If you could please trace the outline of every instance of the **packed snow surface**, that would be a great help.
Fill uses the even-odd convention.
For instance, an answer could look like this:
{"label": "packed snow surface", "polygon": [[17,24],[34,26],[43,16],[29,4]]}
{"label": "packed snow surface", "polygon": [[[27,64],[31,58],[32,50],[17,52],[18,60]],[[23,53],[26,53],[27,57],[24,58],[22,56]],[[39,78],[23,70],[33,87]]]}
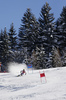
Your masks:
{"label": "packed snow surface", "polygon": [[[66,67],[51,68],[49,69],[34,70],[32,71],[33,70],[28,70],[26,67],[26,65],[24,65],[27,72],[27,74],[19,77],[16,77],[17,74],[16,72],[17,72],[16,69],[18,69],[16,64],[16,67],[14,63],[14,67],[12,63],[12,69],[9,68],[10,72],[9,70],[9,73],[0,73],[0,100],[66,100]],[[40,73],[42,72],[44,71],[46,77],[42,77],[40,80]],[[13,74],[15,71],[16,74]],[[20,64],[18,67],[21,66]],[[42,83],[41,81],[42,79]]]}

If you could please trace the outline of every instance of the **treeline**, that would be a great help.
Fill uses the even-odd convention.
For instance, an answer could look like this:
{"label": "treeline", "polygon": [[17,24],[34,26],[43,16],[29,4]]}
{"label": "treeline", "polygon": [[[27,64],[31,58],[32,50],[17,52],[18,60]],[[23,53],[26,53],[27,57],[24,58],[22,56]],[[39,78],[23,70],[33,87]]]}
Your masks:
{"label": "treeline", "polygon": [[10,27],[9,31],[8,33],[5,26],[4,32],[3,30],[1,30],[0,35],[0,62],[2,62],[5,67],[5,69],[7,69],[6,65],[10,62],[14,62],[23,63],[23,62],[27,64],[32,64],[34,68],[42,68],[55,67],[66,66],[66,6],[64,6],[61,12],[60,17],[56,20],[58,21],[54,22],[54,15],[55,14],[51,13],[50,14],[51,8],[47,2],[46,2],[41,9],[40,15],[38,19],[36,19],[36,18],[33,13],[32,13],[30,8],[27,9],[23,16],[21,20],[21,25],[17,34],[16,31],[14,28],[14,24],[12,23]]}

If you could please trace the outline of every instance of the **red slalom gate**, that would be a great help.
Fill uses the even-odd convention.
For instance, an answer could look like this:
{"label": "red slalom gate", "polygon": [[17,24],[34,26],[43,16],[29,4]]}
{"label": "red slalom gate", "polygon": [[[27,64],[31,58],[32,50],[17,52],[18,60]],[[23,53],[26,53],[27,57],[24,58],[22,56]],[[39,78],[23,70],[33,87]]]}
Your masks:
{"label": "red slalom gate", "polygon": [[45,77],[45,82],[47,82],[46,79],[45,72],[43,70],[42,74],[39,70],[40,75],[40,79],[42,83],[42,77]]}
{"label": "red slalom gate", "polygon": [[45,77],[45,74],[44,73],[40,73],[40,77]]}

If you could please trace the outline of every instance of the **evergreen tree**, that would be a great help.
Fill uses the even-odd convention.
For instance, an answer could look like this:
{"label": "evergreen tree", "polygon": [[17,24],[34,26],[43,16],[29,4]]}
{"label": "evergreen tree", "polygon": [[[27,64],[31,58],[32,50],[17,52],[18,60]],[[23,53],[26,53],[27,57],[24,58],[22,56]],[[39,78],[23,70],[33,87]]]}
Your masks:
{"label": "evergreen tree", "polygon": [[37,60],[36,51],[34,50],[33,49],[31,58],[32,62],[33,68],[37,68]]}
{"label": "evergreen tree", "polygon": [[61,17],[60,18],[61,22],[61,26],[62,32],[61,33],[63,38],[61,39],[63,39],[63,43],[62,44],[64,49],[66,50],[66,6],[64,7],[63,8],[63,9],[60,15]]}
{"label": "evergreen tree", "polygon": [[10,27],[9,34],[8,32],[10,43],[10,47],[12,51],[16,50],[17,42],[17,40],[16,31],[15,31],[13,23],[12,23]]}
{"label": "evergreen tree", "polygon": [[36,47],[36,50],[33,50],[32,57],[31,55],[32,60],[31,58],[32,61],[33,67],[37,69],[46,68],[45,64],[46,62],[45,55],[45,51],[43,46],[42,44],[41,48]]}
{"label": "evergreen tree", "polygon": [[52,55],[53,60],[52,63],[53,67],[62,67],[61,54],[60,56],[59,48],[55,48],[54,46],[53,51],[53,57]]}
{"label": "evergreen tree", "polygon": [[62,65],[65,66],[66,66],[66,50],[63,50],[62,62]]}
{"label": "evergreen tree", "polygon": [[[1,56],[3,65],[5,65],[6,67],[6,65],[9,61],[9,48],[10,50],[9,45],[9,38],[6,30],[6,26],[5,28],[2,36],[3,41],[2,39],[2,49],[1,47],[2,52]],[[1,33],[2,35],[2,32]],[[5,67],[5,69],[6,69],[6,68]]]}
{"label": "evergreen tree", "polygon": [[15,54],[17,53],[15,53],[17,50],[17,36],[15,35],[17,35],[15,30],[14,27],[13,22],[10,27],[9,33],[8,33],[10,44],[9,43],[10,51],[9,49],[10,55],[10,59],[9,57],[10,61],[16,61],[16,55]]}
{"label": "evergreen tree", "polygon": [[0,60],[2,63],[3,59],[3,31],[1,29],[0,38]]}
{"label": "evergreen tree", "polygon": [[56,31],[54,36],[55,38],[55,42],[56,46],[60,48],[60,50],[61,50],[65,49],[66,45],[66,6],[64,7],[63,8],[63,9],[61,13],[59,18],[58,19],[56,23]]}
{"label": "evergreen tree", "polygon": [[52,48],[53,42],[53,38],[54,24],[53,20],[54,21],[53,13],[50,13],[51,8],[47,2],[46,3],[41,9],[40,17],[39,17],[40,31],[40,35],[42,38],[41,42],[43,45],[46,51],[46,52],[50,52]]}
{"label": "evergreen tree", "polygon": [[[66,33],[66,5],[65,8],[64,6],[60,15],[60,23],[62,32],[65,32],[62,34]],[[66,36],[66,35],[65,34],[65,36]]]}
{"label": "evergreen tree", "polygon": [[36,19],[33,14],[32,14],[30,9],[28,8],[24,14],[23,18],[21,20],[22,23],[20,28],[19,29],[19,38],[20,42],[19,45],[22,49],[22,45],[23,47],[27,47],[28,56],[29,55],[31,55],[32,50],[35,49],[36,45],[38,42],[37,43],[38,31],[38,23]]}
{"label": "evergreen tree", "polygon": [[45,3],[41,9],[41,11],[40,16],[38,20],[40,25],[40,34],[39,32],[41,40],[40,44],[44,44],[43,45],[45,49],[46,55],[45,57],[46,61],[46,67],[52,67],[51,58],[52,46],[53,48],[54,42],[54,34],[53,36],[54,32],[55,28],[54,30],[55,23],[53,22],[54,20],[53,13],[50,13],[51,9],[51,8],[47,2],[46,1],[46,5]]}
{"label": "evergreen tree", "polygon": [[54,40],[55,46],[59,48],[62,60],[62,65],[65,66],[66,64],[65,60],[66,60],[65,56],[66,46],[66,6],[64,7],[63,7],[62,11],[60,15],[60,16],[56,22],[56,28],[54,36]]}

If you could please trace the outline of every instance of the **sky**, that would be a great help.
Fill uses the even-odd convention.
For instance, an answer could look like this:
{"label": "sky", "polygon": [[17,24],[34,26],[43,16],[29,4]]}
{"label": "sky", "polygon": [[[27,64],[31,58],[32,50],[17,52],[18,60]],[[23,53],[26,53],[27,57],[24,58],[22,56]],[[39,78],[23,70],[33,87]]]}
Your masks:
{"label": "sky", "polygon": [[14,27],[17,33],[18,33],[21,23],[21,20],[23,16],[27,9],[28,8],[30,8],[32,13],[35,15],[36,19],[38,19],[40,15],[41,9],[46,2],[48,2],[50,7],[52,8],[51,13],[55,14],[54,15],[55,21],[60,17],[60,14],[63,8],[63,6],[66,6],[66,0],[0,0],[0,32],[2,28],[3,31],[6,26],[7,32],[8,32],[10,28],[10,26],[12,23],[13,21]]}

